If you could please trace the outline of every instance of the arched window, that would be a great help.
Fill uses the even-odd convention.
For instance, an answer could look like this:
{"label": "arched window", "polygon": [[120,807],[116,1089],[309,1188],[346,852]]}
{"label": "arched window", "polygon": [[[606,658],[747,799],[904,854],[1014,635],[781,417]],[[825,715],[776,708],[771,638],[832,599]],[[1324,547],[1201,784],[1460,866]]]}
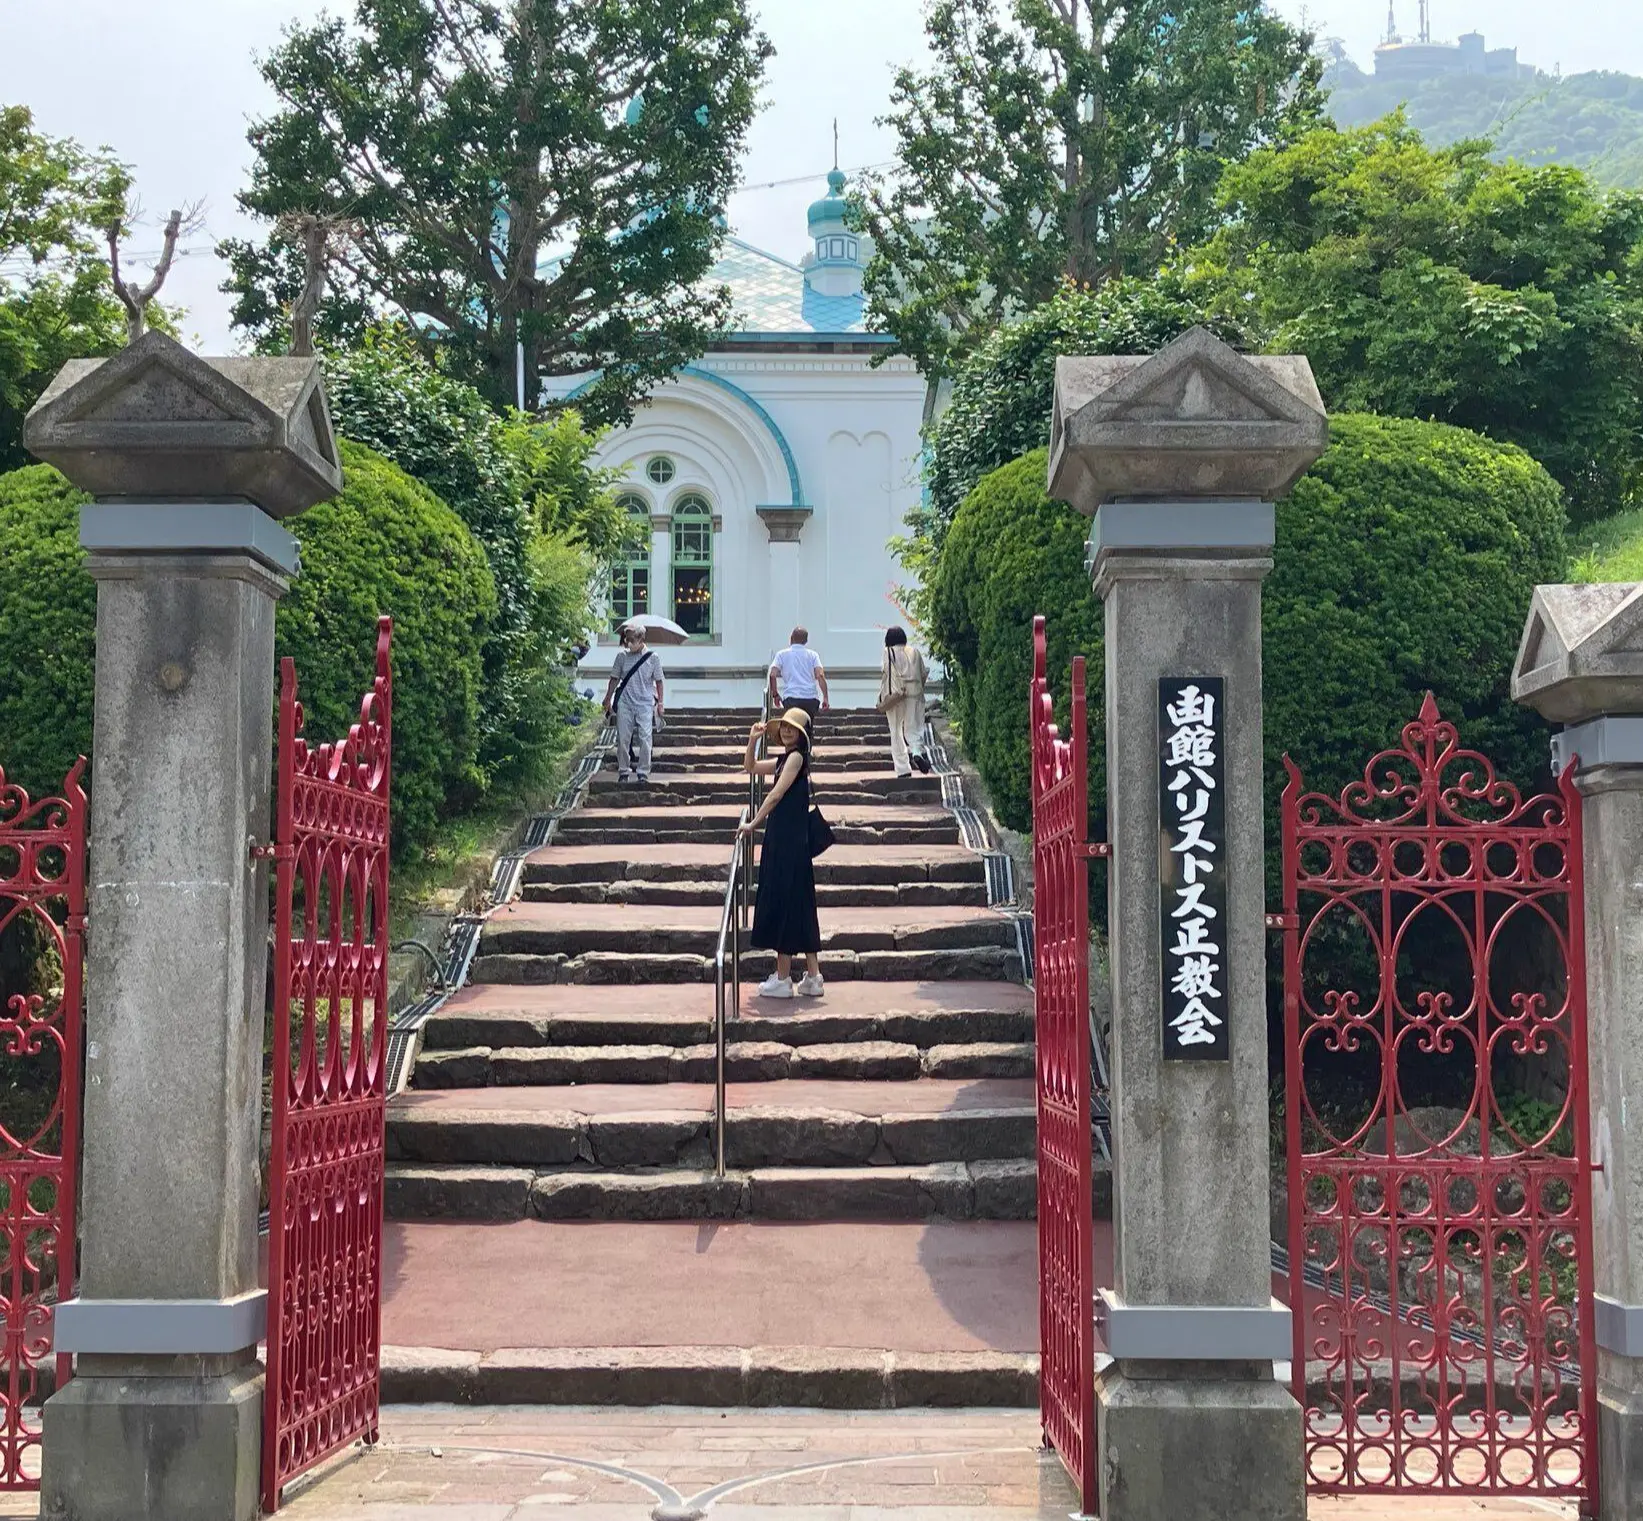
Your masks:
{"label": "arched window", "polygon": [[614,632],[629,618],[650,612],[650,508],[645,499],[632,492],[619,497],[619,505],[645,526],[644,530],[626,559],[618,563],[613,569],[611,598],[611,626]]}
{"label": "arched window", "polygon": [[673,619],[693,637],[706,637],[712,633],[713,559],[713,515],[710,503],[699,494],[689,493],[679,499],[672,511],[672,567]]}

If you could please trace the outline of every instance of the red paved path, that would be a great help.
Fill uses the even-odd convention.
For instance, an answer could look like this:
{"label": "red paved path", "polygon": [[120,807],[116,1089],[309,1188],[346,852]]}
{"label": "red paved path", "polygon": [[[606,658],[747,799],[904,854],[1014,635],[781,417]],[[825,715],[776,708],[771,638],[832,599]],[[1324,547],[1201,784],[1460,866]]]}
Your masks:
{"label": "red paved path", "polygon": [[[497,1225],[389,1222],[385,1247],[384,1341],[389,1344],[487,1352],[507,1347],[804,1345],[898,1351],[1038,1350],[1037,1225],[1013,1222],[741,1223],[512,1223]],[[1105,1228],[1098,1228],[1101,1264],[1111,1259]]]}

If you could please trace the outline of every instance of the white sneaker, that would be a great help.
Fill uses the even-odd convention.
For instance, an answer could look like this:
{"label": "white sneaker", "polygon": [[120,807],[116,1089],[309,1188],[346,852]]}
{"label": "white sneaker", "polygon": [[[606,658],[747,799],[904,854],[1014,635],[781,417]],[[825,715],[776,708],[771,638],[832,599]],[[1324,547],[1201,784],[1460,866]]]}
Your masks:
{"label": "white sneaker", "polygon": [[790,978],[785,978],[772,974],[759,986],[756,997],[790,999],[794,997],[794,986]]}
{"label": "white sneaker", "polygon": [[825,986],[822,976],[818,975],[806,975],[797,985],[795,989],[797,996],[817,998],[824,996]]}

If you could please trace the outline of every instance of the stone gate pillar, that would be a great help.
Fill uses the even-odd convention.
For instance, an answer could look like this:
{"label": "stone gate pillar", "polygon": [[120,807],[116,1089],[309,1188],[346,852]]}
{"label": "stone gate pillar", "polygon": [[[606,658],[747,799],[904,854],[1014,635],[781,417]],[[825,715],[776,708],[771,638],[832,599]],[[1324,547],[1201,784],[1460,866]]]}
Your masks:
{"label": "stone gate pillar", "polygon": [[1090,564],[1105,614],[1112,1024],[1111,1092],[1114,1169],[1114,1279],[1097,1308],[1112,1362],[1097,1375],[1100,1516],[1109,1521],[1303,1521],[1301,1412],[1272,1365],[1291,1356],[1289,1314],[1271,1295],[1260,587],[1273,562],[1274,503],[1327,446],[1327,417],[1304,357],[1247,359],[1198,329],[1150,357],[1063,358],[1057,362],[1049,491],[1095,517]]}
{"label": "stone gate pillar", "polygon": [[1592,1152],[1592,1206],[1598,1386],[1597,1460],[1602,1521],[1632,1521],[1643,1514],[1643,584],[1545,585],[1535,589],[1512,680],[1512,696],[1565,728],[1552,741],[1555,767],[1579,758],[1575,781],[1582,798],[1589,1106]]}
{"label": "stone gate pillar", "polygon": [[56,1521],[242,1521],[257,1514],[263,1380],[256,1354],[266,1309],[258,1281],[258,1168],[269,902],[267,870],[249,851],[270,836],[275,604],[297,568],[296,541],[275,521],[335,494],[342,483],[318,369],[314,359],[202,359],[152,330],[112,360],[69,363],[26,419],[25,444],[98,499],[81,510],[81,541],[98,588],[92,783],[80,1297],[57,1310],[57,1350],[77,1353],[77,1377],[49,1401],[44,1412],[42,1514]]}

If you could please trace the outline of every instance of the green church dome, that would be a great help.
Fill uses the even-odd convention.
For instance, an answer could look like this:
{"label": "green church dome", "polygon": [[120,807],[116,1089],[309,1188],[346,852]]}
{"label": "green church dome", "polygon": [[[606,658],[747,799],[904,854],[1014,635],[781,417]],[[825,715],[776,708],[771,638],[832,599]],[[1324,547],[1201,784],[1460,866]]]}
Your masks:
{"label": "green church dome", "polygon": [[845,212],[844,190],[846,183],[846,175],[836,167],[827,175],[829,190],[827,196],[812,203],[808,211],[808,224],[813,228],[818,222],[843,221]]}

